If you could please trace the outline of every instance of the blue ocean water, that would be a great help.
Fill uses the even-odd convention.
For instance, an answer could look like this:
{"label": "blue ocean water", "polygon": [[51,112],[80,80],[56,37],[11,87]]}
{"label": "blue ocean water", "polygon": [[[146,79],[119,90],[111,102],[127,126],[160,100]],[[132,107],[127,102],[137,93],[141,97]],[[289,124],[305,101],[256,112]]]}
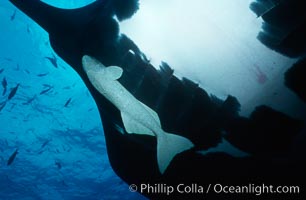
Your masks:
{"label": "blue ocean water", "polygon": [[[102,126],[95,103],[81,80],[74,71],[54,53],[50,46],[47,34],[36,24],[14,7],[7,1],[0,1],[0,30],[1,34],[0,41],[1,45],[0,52],[0,79],[2,83],[0,91],[0,182],[0,200],[6,200],[63,199],[67,200],[72,199],[100,200],[105,199],[145,199],[138,194],[130,192],[127,185],[113,172],[108,159]],[[45,1],[61,7],[75,7],[91,2],[89,1],[54,1]],[[12,88],[20,84],[15,95],[7,101]],[[17,155],[8,166],[8,160],[17,149]]]}

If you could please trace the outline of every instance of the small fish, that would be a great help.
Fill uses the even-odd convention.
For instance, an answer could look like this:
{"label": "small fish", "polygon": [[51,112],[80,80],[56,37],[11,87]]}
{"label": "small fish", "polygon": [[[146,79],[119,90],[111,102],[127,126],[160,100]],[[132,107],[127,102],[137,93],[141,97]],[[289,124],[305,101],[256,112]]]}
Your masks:
{"label": "small fish", "polygon": [[49,74],[49,72],[45,73],[37,74],[38,77],[43,77]]}
{"label": "small fish", "polygon": [[3,67],[1,70],[0,68],[0,74],[4,71]]}
{"label": "small fish", "polygon": [[4,96],[6,94],[7,88],[7,81],[5,77],[4,77],[2,81],[2,85],[4,90],[3,91],[2,95]]}
{"label": "small fish", "polygon": [[18,149],[16,149],[14,153],[10,156],[7,162],[7,164],[8,166],[12,164],[13,163],[15,159],[17,154],[18,154]]}
{"label": "small fish", "polygon": [[50,140],[46,140],[41,146],[41,150],[43,148],[48,144],[50,144],[48,143],[52,140],[48,139]]}
{"label": "small fish", "polygon": [[2,102],[0,104],[0,113],[2,111],[6,104],[6,101]]}
{"label": "small fish", "polygon": [[71,102],[72,98],[69,98],[66,102],[64,106],[64,107],[68,107],[69,103]]}
{"label": "small fish", "polygon": [[31,34],[29,33],[31,33],[30,27],[27,23],[27,33]]}
{"label": "small fish", "polygon": [[71,86],[67,86],[63,87],[64,90],[68,90],[71,89]]}
{"label": "small fish", "polygon": [[60,168],[61,170],[62,166],[61,163],[58,161],[56,161],[55,164],[59,170]]}
{"label": "small fish", "polygon": [[[10,108],[9,112],[11,112],[17,104],[16,103],[12,103],[11,107]],[[14,117],[15,117],[15,116],[14,115]]]}
{"label": "small fish", "polygon": [[68,186],[64,180],[63,179],[62,184],[63,186],[68,187]]}
{"label": "small fish", "polygon": [[20,84],[18,82],[17,86],[12,89],[8,97],[8,100],[11,100],[16,94]]}
{"label": "small fish", "polygon": [[36,98],[36,95],[32,96],[34,97],[28,99],[27,101],[22,104],[24,105],[28,105],[32,103]]}
{"label": "small fish", "polygon": [[46,151],[43,149],[39,151],[38,154],[41,154]]}
{"label": "small fish", "polygon": [[44,58],[48,59],[55,68],[58,68],[57,59],[54,54],[53,57],[46,57]]}
{"label": "small fish", "polygon": [[6,61],[12,62],[13,60],[10,58],[6,58],[8,57],[4,58]]}
{"label": "small fish", "polygon": [[48,87],[50,88],[45,89],[40,92],[40,95],[42,95],[48,92],[52,89],[54,88],[52,87]]}
{"label": "small fish", "polygon": [[16,68],[14,68],[15,71],[19,71],[20,69],[20,65],[18,64],[17,63]]}
{"label": "small fish", "polygon": [[44,87],[47,87],[50,88],[54,86],[47,84],[43,84]]}
{"label": "small fish", "polygon": [[16,15],[16,9],[12,15],[11,14],[10,20],[13,21],[15,19]]}

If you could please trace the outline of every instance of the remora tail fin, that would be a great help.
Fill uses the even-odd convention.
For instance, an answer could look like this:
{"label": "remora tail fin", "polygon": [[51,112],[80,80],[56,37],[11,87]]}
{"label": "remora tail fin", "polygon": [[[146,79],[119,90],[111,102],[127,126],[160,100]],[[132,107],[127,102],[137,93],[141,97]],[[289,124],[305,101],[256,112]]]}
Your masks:
{"label": "remora tail fin", "polygon": [[157,159],[158,163],[159,171],[163,174],[167,168],[174,157],[178,154],[194,147],[194,144],[188,139],[184,137],[177,135],[169,133],[165,133],[159,137],[157,137]]}
{"label": "remora tail fin", "polygon": [[72,30],[81,26],[83,26],[91,21],[95,17],[94,13],[98,13],[100,10],[105,8],[105,1],[101,1],[103,0],[93,2],[93,3],[83,7],[75,9],[63,9],[54,7],[43,2],[39,0],[10,0],[10,2],[14,4],[17,8],[23,12],[31,18],[49,33],[57,33],[64,30]]}

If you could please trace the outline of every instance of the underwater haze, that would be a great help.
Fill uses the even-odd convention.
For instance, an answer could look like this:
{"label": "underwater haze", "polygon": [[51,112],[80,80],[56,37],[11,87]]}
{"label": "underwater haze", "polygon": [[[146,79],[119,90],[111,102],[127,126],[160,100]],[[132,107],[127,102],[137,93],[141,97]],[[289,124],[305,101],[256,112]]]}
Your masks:
{"label": "underwater haze", "polygon": [[[175,70],[175,74],[179,77],[187,77],[197,83],[207,91],[223,99],[229,94],[237,97],[241,105],[241,114],[247,116],[253,111],[256,106],[263,104],[271,106],[277,110],[288,113],[295,117],[305,117],[306,110],[303,102],[284,86],[284,73],[297,60],[289,58],[269,49],[257,40],[257,34],[261,29],[262,19],[257,17],[249,8],[252,0],[237,0],[233,1],[225,0],[193,0],[188,2],[181,0],[142,0],[140,4],[140,10],[129,20],[124,21],[121,25],[121,31],[127,34],[140,48],[157,68],[161,60],[166,62]],[[289,104],[285,102],[293,102]]]}

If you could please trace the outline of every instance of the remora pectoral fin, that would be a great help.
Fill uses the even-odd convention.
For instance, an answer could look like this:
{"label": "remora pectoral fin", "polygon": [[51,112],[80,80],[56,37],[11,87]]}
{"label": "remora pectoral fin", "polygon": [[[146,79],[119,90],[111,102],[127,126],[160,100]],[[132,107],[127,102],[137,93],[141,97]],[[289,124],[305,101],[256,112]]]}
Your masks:
{"label": "remora pectoral fin", "polygon": [[93,71],[93,70],[86,71],[89,78],[91,79],[95,79],[98,83],[103,84],[107,83],[107,81],[112,81],[116,80],[120,78],[123,72],[122,68],[114,66],[110,67],[109,67],[101,69],[97,71]]}
{"label": "remora pectoral fin", "polygon": [[140,123],[136,121],[127,114],[125,112],[121,112],[121,115],[124,126],[127,133],[131,133],[138,134],[148,135],[155,136],[153,132],[148,128],[144,126]]}
{"label": "remora pectoral fin", "polygon": [[112,80],[116,80],[120,78],[121,77],[123,73],[123,69],[117,66],[111,66],[103,69],[106,77]]}
{"label": "remora pectoral fin", "polygon": [[122,75],[123,74],[123,70],[121,67],[115,66],[111,66],[107,67],[103,65],[100,61],[90,56],[86,55],[85,54],[82,58],[82,62],[83,68],[87,74],[87,76],[90,72],[92,76],[93,75],[97,76],[96,79],[101,79],[102,83],[105,79],[111,80],[115,80],[119,79]]}
{"label": "remora pectoral fin", "polygon": [[101,69],[98,71],[94,71],[92,70],[86,71],[88,77],[93,86],[102,94],[104,95],[103,92],[103,85],[108,84],[110,84],[121,76],[123,71],[120,67],[115,67],[115,66],[113,67],[109,67]]}

